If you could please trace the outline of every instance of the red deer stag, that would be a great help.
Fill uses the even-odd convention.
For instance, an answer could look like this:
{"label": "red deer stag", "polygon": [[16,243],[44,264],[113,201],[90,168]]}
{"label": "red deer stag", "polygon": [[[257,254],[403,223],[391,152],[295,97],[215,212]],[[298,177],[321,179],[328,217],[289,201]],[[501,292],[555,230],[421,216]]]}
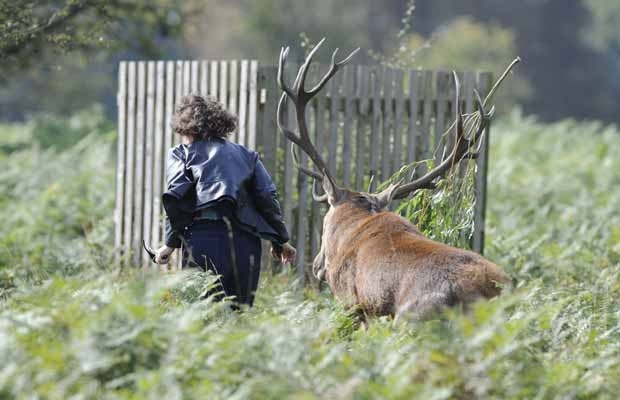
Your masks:
{"label": "red deer stag", "polygon": [[[333,52],[330,69],[311,90],[305,90],[306,76],[313,57],[324,39],[313,48],[300,68],[292,87],[285,84],[284,70],[289,48],[282,49],[279,60],[278,81],[283,93],[278,106],[277,119],[279,128],[284,136],[307,154],[318,171],[297,164],[304,173],[314,178],[313,193],[314,200],[329,203],[329,209],[324,218],[320,251],[313,261],[313,273],[320,279],[325,279],[336,297],[348,307],[357,307],[366,316],[390,315],[398,318],[406,315],[418,320],[447,306],[466,305],[479,298],[490,298],[501,294],[502,286],[510,284],[511,278],[495,264],[476,253],[446,245],[426,238],[408,221],[395,213],[384,210],[392,200],[404,198],[418,190],[435,188],[437,181],[463,159],[475,157],[473,149],[479,141],[493,114],[493,109],[487,113],[481,100],[477,95],[480,116],[477,128],[471,136],[465,138],[463,117],[458,100],[456,106],[455,135],[451,151],[441,163],[421,177],[410,182],[393,184],[378,193],[359,192],[339,187],[323,159],[310,140],[305,115],[306,105],[357,51],[353,52],[342,61],[336,61],[338,49]],[[295,107],[298,133],[285,126],[284,107],[290,98]],[[459,82],[455,73],[456,99],[459,98]],[[324,194],[318,194],[318,182],[322,183]]]}

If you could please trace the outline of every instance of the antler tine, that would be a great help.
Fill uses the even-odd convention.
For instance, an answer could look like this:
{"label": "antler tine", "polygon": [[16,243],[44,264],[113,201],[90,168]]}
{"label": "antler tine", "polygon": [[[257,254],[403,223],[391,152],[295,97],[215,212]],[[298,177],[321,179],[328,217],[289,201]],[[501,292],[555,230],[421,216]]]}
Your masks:
{"label": "antler tine", "polygon": [[294,146],[291,145],[291,151],[295,165],[302,172],[308,176],[314,178],[313,184],[312,195],[313,199],[318,202],[327,202],[327,193],[320,194],[319,185],[323,178],[321,174],[305,167],[300,164],[298,155],[295,151]]}
{"label": "antler tine", "polygon": [[305,89],[305,83],[307,75],[309,68],[314,56],[323,43],[324,43],[326,39],[324,36],[313,48],[307,56],[305,61],[300,68],[298,76],[299,80],[296,84],[296,88],[297,94],[300,98],[305,94],[306,94]]}
{"label": "antler tine", "polygon": [[300,161],[299,163],[299,158],[293,146],[291,146],[291,151],[293,158],[293,160],[297,168],[299,168],[301,172],[302,172],[308,176],[318,180],[320,181],[323,178],[321,174],[305,167],[301,165]]}
{"label": "antler tine", "polygon": [[310,98],[318,93],[332,77],[336,74],[340,67],[346,64],[360,49],[359,47],[352,51],[346,58],[339,62],[336,61],[336,57],[339,50],[338,48],[333,51],[331,64],[330,68],[327,73],[323,76],[316,86],[306,93]]}
{"label": "antler tine", "polygon": [[279,65],[278,69],[277,78],[278,84],[283,91],[292,99],[296,99],[296,95],[294,91],[286,84],[284,74],[284,68],[290,48],[286,46],[286,48],[282,47],[280,52],[279,61]]}
{"label": "antler tine", "polygon": [[341,66],[347,64],[352,58],[360,49],[360,47],[354,49],[347,57],[336,64],[339,66]]}
{"label": "antler tine", "polygon": [[328,197],[327,193],[320,194],[319,191],[320,180],[314,180],[313,185],[312,196],[315,201],[320,202],[327,202],[328,198]]}
{"label": "antler tine", "polygon": [[283,93],[279,101],[277,109],[277,123],[278,127],[287,138],[296,144],[301,146],[301,138],[294,132],[286,127],[284,119],[285,117],[283,110],[284,104],[288,103],[287,102],[287,97],[288,93]]}

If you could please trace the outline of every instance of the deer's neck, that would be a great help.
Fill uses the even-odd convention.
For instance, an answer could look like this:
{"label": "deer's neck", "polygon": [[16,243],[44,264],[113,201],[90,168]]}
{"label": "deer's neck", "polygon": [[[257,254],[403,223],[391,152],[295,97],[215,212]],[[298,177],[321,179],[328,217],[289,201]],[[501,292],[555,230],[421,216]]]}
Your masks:
{"label": "deer's neck", "polygon": [[345,204],[330,208],[325,218],[326,220],[323,239],[330,243],[334,244],[336,248],[339,248],[342,242],[348,241],[351,233],[355,231],[364,221],[372,215],[372,212],[357,206],[345,203]]}

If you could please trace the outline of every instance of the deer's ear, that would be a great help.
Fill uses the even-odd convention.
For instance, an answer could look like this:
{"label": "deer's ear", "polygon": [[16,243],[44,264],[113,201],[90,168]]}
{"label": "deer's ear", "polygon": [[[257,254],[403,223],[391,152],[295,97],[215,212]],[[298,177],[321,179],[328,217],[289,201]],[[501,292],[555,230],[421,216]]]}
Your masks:
{"label": "deer's ear", "polygon": [[390,184],[387,188],[380,192],[373,195],[376,201],[378,209],[384,209],[392,202],[394,194],[396,189],[402,185],[402,181],[398,181],[398,182]]}
{"label": "deer's ear", "polygon": [[343,190],[336,185],[330,178],[329,174],[325,173],[323,175],[323,189],[327,195],[327,199],[330,206],[336,205],[342,198],[343,194]]}

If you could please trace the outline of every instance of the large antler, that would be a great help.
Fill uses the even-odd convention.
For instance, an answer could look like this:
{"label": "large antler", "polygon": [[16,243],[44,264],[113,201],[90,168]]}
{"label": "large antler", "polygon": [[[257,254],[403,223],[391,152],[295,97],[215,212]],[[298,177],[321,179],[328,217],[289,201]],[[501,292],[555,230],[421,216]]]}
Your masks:
{"label": "large antler", "polygon": [[[314,55],[326,39],[324,37],[310,52],[305,61],[299,69],[292,88],[286,84],[284,74],[285,65],[288,54],[289,48],[282,48],[280,53],[278,75],[278,83],[283,92],[278,105],[277,114],[277,125],[286,138],[295,144],[308,155],[320,172],[309,169],[299,164],[296,156],[294,159],[298,167],[304,173],[316,179],[312,196],[318,201],[326,201],[326,195],[318,195],[316,183],[321,181],[325,176],[331,183],[335,182],[325,162],[310,140],[306,123],[305,108],[310,101],[337,72],[346,63],[358,52],[359,48],[350,53],[346,58],[339,62],[335,60],[339,49],[335,49],[332,55],[331,66],[327,72],[312,89],[306,91],[305,86],[307,74]],[[285,117],[283,110],[289,98],[295,105],[296,116],[299,134],[285,126]]]}
{"label": "large antler", "polygon": [[[437,180],[443,177],[456,165],[464,159],[477,158],[480,145],[480,140],[488,126],[494,114],[495,109],[494,105],[487,113],[486,108],[486,103],[492,96],[498,87],[512,69],[521,60],[517,57],[509,66],[495,84],[483,102],[479,94],[476,90],[475,93],[478,112],[467,116],[467,120],[464,122],[464,117],[461,111],[461,106],[459,98],[460,84],[457,73],[453,73],[456,88],[455,92],[456,120],[449,129],[455,128],[455,136],[453,142],[454,146],[448,156],[437,166],[421,177],[408,183],[400,185],[394,192],[393,198],[398,199],[403,198],[416,191],[422,189],[432,189],[436,187]],[[466,127],[473,128],[477,123],[478,125],[474,133],[466,136]]]}

